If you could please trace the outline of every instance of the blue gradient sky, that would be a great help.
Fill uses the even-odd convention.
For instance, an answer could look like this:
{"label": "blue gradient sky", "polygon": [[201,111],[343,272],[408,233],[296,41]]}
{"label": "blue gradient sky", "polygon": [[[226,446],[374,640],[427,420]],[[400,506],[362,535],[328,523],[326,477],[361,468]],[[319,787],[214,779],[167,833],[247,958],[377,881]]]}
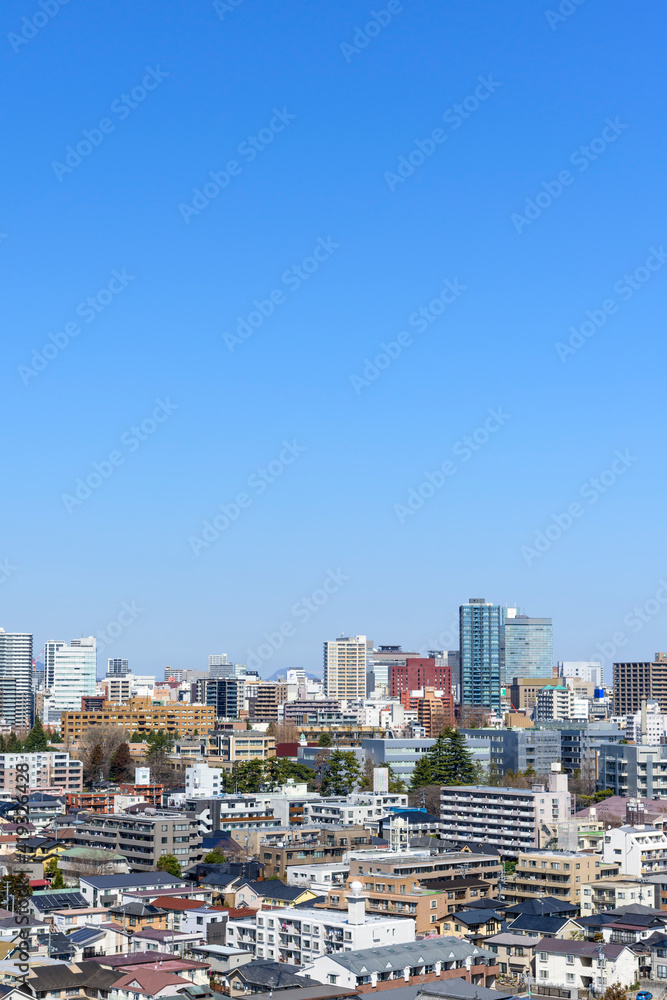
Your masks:
{"label": "blue gradient sky", "polygon": [[[341,0],[337,4],[242,2],[236,8],[166,0],[91,6],[72,0],[24,45],[7,38],[40,9],[36,0],[3,6],[0,56],[8,85],[4,111],[5,156],[1,232],[6,349],[2,377],[5,481],[0,554],[11,566],[0,584],[0,625],[35,632],[35,642],[98,632],[119,619],[124,601],[140,608],[99,656],[128,656],[136,673],[160,673],[165,664],[201,668],[212,651],[243,661],[286,622],[281,648],[261,659],[264,675],[290,665],[320,672],[322,641],[343,631],[410,648],[455,644],[450,629],[461,602],[478,595],[554,619],[556,658],[582,659],[613,643],[611,658],[647,658],[667,645],[667,605],[651,600],[667,571],[663,521],[665,476],[664,357],[665,260],[630,293],[623,281],[666,241],[663,11],[629,15],[627,4],[586,2],[551,27],[546,0],[499,4],[408,0],[366,47],[346,56],[340,47],[384,5]],[[227,187],[186,223],[178,207],[232,159],[241,165]],[[230,351],[223,336],[276,288],[285,297],[253,335]],[[351,377],[403,330],[413,339],[375,380],[355,391]],[[250,502],[219,537],[195,554],[191,538],[243,491]],[[563,362],[554,346],[611,298],[616,311]],[[447,137],[405,181],[389,183],[384,175],[438,127]],[[105,117],[115,128],[70,173],[52,167]],[[440,293],[446,278],[466,288],[422,333],[408,319]],[[89,324],[76,308],[124,269],[133,278]],[[86,501],[67,508],[62,498],[116,450],[119,463]],[[237,147],[272,121],[275,107],[295,116],[250,163]],[[511,217],[568,168],[571,179],[530,224],[514,224]],[[400,514],[411,490],[449,459],[456,468],[418,510]],[[320,239],[340,244],[296,290],[282,276],[311,253]],[[489,76],[500,85],[458,128],[445,114]],[[285,440],[304,449],[260,495],[248,478],[279,457]],[[147,66],[169,75],[125,116],[110,109],[145,76]],[[24,373],[52,335],[78,320],[81,332],[37,373]],[[521,552],[574,502],[582,513],[536,557]],[[618,449],[632,459],[593,504],[580,491],[609,467]],[[624,126],[584,170],[577,150],[602,134],[608,117]],[[150,417],[158,398],[178,407],[135,447],[131,427]],[[499,406],[508,417],[468,459],[463,444]],[[309,615],[294,606],[321,587],[329,572],[345,576]],[[649,601],[644,621],[627,617]]]}

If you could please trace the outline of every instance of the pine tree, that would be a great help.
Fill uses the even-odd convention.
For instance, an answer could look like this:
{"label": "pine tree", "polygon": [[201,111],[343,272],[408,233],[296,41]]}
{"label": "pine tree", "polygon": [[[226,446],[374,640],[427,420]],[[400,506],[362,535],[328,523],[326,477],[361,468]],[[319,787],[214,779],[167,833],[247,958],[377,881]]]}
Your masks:
{"label": "pine tree", "polygon": [[322,795],[349,795],[363,778],[356,754],[352,751],[333,750],[329,754],[323,771],[320,791]]}
{"label": "pine tree", "polygon": [[121,743],[110,759],[109,777],[111,781],[120,782],[128,781],[132,775],[133,761],[130,752],[129,747],[127,743]]}
{"label": "pine tree", "polygon": [[175,877],[181,877],[181,865],[177,858],[172,854],[165,854],[159,858],[156,865],[156,869],[162,871],[166,872]]}
{"label": "pine tree", "polygon": [[14,753],[22,751],[22,744],[15,733],[12,731],[7,742],[7,752]]}
{"label": "pine tree", "polygon": [[65,885],[63,877],[62,872],[58,869],[55,874],[51,881],[51,889],[61,889],[65,888]]}
{"label": "pine tree", "polygon": [[412,791],[422,787],[434,784],[430,754],[428,752],[421,755],[412,772],[411,778],[410,789]]}
{"label": "pine tree", "polygon": [[332,746],[332,738],[328,732],[323,732],[318,735],[317,745],[320,747],[328,747]]}
{"label": "pine tree", "polygon": [[1,733],[0,736],[0,753],[5,753],[6,751],[6,743],[3,735]]}
{"label": "pine tree", "polygon": [[460,785],[473,784],[478,780],[478,770],[475,762],[464,735],[456,730],[449,730],[447,737],[447,747],[446,751],[447,763],[447,770],[450,776],[449,781],[444,783]]}
{"label": "pine tree", "polygon": [[450,738],[453,731],[448,727],[437,737],[436,741],[427,752],[431,762],[432,783],[439,785],[455,784],[455,779],[456,768],[450,748]]}
{"label": "pine tree", "polygon": [[145,737],[139,732],[136,731],[132,733],[130,740],[131,743],[142,743],[145,741]]}
{"label": "pine tree", "polygon": [[24,752],[43,752],[47,750],[49,742],[48,738],[43,728],[41,720],[37,718],[30,732],[25,741],[24,748]]}

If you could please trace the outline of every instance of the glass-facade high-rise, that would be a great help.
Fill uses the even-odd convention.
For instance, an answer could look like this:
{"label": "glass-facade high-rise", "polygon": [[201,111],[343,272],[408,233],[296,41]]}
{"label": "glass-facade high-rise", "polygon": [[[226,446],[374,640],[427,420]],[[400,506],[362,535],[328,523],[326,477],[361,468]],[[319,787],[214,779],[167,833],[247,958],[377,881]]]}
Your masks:
{"label": "glass-facade high-rise", "polygon": [[504,630],[504,682],[509,686],[514,678],[543,678],[552,676],[553,650],[552,620],[548,618],[534,618],[518,614],[505,619]]}
{"label": "glass-facade high-rise", "polygon": [[461,702],[466,705],[500,709],[502,668],[502,635],[505,609],[500,606],[488,603],[482,598],[474,598],[459,608]]}

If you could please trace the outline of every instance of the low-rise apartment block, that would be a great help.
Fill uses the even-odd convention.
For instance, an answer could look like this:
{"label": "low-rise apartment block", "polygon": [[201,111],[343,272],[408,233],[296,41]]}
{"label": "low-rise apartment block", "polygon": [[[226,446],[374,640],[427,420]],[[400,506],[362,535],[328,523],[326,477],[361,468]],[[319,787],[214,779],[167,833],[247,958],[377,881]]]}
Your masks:
{"label": "low-rise apartment block", "polygon": [[83,785],[83,763],[79,760],[71,759],[69,752],[53,751],[45,752],[11,753],[0,753],[0,791],[9,793],[13,796],[16,792],[17,784],[23,787],[27,784],[31,790],[57,789],[66,792],[79,792]]}
{"label": "low-rise apartment block", "polygon": [[639,877],[667,872],[667,834],[663,831],[645,825],[637,826],[627,825],[605,831],[603,849],[604,862],[619,864],[621,874]]}
{"label": "low-rise apartment block", "polygon": [[286,881],[290,865],[319,864],[325,865],[331,862],[340,862],[350,849],[371,845],[371,834],[362,827],[354,827],[336,828],[332,827],[322,831],[318,843],[291,844],[280,848],[265,846],[258,859],[264,864],[265,878],[276,877]]}
{"label": "low-rise apartment block", "polygon": [[203,856],[198,821],[194,813],[157,813],[153,815],[140,814],[132,815],[125,813],[93,816],[80,826],[76,827],[72,838],[76,846],[109,848],[125,856],[134,871],[148,871],[154,869],[159,858],[166,854],[174,854],[184,867],[197,863]]}
{"label": "low-rise apartment block", "polygon": [[487,882],[495,895],[501,868],[500,855],[491,853],[486,854],[476,853],[466,850],[435,854],[427,850],[408,850],[400,853],[388,852],[351,851],[349,857],[350,875],[358,877],[363,883],[363,876],[395,875],[399,877],[416,876],[415,881],[461,879],[477,879]]}
{"label": "low-rise apartment block", "polygon": [[567,851],[537,850],[519,853],[514,874],[506,876],[504,891],[505,899],[512,903],[522,902],[528,899],[541,897],[546,895],[567,901],[575,906],[579,906],[582,886],[590,884],[607,875],[618,874],[619,868],[618,864],[609,865],[604,863],[599,856]]}
{"label": "low-rise apartment block", "polygon": [[580,907],[583,915],[589,915],[607,910],[613,910],[619,907],[637,904],[661,910],[660,887],[656,884],[643,879],[627,875],[622,875],[611,877],[604,877],[589,885],[582,885]]}
{"label": "low-rise apartment block", "polygon": [[[305,907],[280,909],[258,913],[255,919],[257,937],[255,951],[258,958],[272,959],[298,965],[307,964],[321,955],[415,941],[415,920],[366,914],[362,887],[357,883],[353,883],[349,892],[347,912],[341,913]],[[234,921],[228,925],[228,943],[234,945]]]}
{"label": "low-rise apartment block", "polygon": [[488,786],[444,786],[441,790],[441,817],[443,821],[441,835],[450,841],[463,844],[473,841],[483,841],[509,854],[558,842],[558,823],[571,817],[571,795],[568,790],[567,776],[555,770],[550,776],[549,790],[538,784],[530,790]]}
{"label": "low-rise apartment block", "polygon": [[304,803],[303,812],[304,822],[348,826],[361,826],[370,821],[377,821],[393,808],[406,808],[408,803],[408,794],[396,793],[387,793],[360,792],[346,796],[319,798],[312,797]]}
{"label": "low-rise apartment block", "polygon": [[330,890],[324,903],[317,904],[316,908],[323,908],[341,910],[347,909],[347,900],[353,882],[363,885],[363,891],[368,912],[395,917],[411,917],[415,922],[417,934],[430,934],[438,931],[439,923],[448,913],[448,892],[427,889],[412,876],[404,877],[383,875],[378,878],[367,876],[362,883],[354,877],[348,878],[346,887],[335,887]]}

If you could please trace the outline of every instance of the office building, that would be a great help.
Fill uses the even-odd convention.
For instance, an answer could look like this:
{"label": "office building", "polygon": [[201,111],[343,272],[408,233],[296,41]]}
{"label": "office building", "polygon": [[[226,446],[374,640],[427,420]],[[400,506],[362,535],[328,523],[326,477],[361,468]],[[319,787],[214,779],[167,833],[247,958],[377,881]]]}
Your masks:
{"label": "office building", "polygon": [[545,686],[553,683],[552,677],[548,675],[542,678],[530,677],[514,677],[508,690],[510,702],[513,712],[525,712],[530,715],[535,707],[539,690]]}
{"label": "office building", "polygon": [[561,759],[561,733],[553,729],[530,728],[526,729],[506,729],[478,728],[461,730],[468,740],[479,744],[483,741],[489,744],[489,762],[498,774],[525,772],[531,769],[538,776],[550,774],[552,765]]}
{"label": "office building", "polygon": [[32,635],[27,633],[9,633],[0,627],[0,724],[14,728],[31,726],[33,721],[32,666]]}
{"label": "office building", "polygon": [[584,681],[593,683],[597,687],[602,687],[603,683],[603,667],[599,661],[558,661],[558,673],[561,678],[578,678]]}
{"label": "office building", "polygon": [[517,614],[510,616],[506,616],[504,626],[504,678],[506,684],[510,684],[515,677],[533,678],[550,677],[552,673],[553,655],[553,639],[552,620],[548,618],[532,618],[522,614]]}
{"label": "office building", "polygon": [[123,677],[130,673],[128,661],[127,659],[113,658],[109,658],[107,668],[107,677]]}
{"label": "office building", "polygon": [[441,818],[443,822],[441,834],[447,841],[463,845],[473,842],[485,842],[503,852],[512,853],[557,843],[558,823],[571,817],[571,794],[568,789],[568,776],[560,772],[560,765],[554,764],[549,779],[549,789],[536,785],[531,790],[488,786],[442,786],[441,791]]}
{"label": "office building", "polygon": [[81,708],[82,698],[86,696],[94,696],[96,691],[96,637],[91,636],[72,640],[69,646],[59,641],[48,641],[45,648],[45,681],[50,695],[48,705],[48,721],[58,723],[63,712],[74,711]]}
{"label": "office building", "polygon": [[618,662],[613,664],[613,715],[628,715],[640,710],[642,699],[659,702],[661,712],[667,712],[667,653],[656,653],[653,662]]}
{"label": "office building", "polygon": [[[132,694],[132,677],[129,675],[109,675],[102,681],[100,686],[104,692],[105,700],[119,705],[128,701]],[[85,711],[86,707],[83,703],[80,708]]]}
{"label": "office building", "polygon": [[503,677],[502,652],[502,635],[506,608],[488,603],[482,598],[471,598],[467,605],[462,605],[459,610],[461,688],[461,702],[465,705],[490,708],[500,710],[501,698],[501,681]]}
{"label": "office building", "polygon": [[367,659],[372,655],[372,642],[362,635],[350,637],[342,636],[335,640],[324,642],[324,673],[323,677],[326,697],[344,700],[364,699],[366,695],[367,681]]}
{"label": "office building", "polygon": [[375,692],[381,697],[390,693],[390,668],[395,665],[405,666],[408,657],[416,658],[420,655],[416,652],[403,651],[401,646],[382,645],[372,650],[372,657],[369,657],[367,665],[367,693],[369,697]]}
{"label": "office building", "polygon": [[389,675],[390,697],[400,699],[405,692],[424,690],[426,686],[442,691],[451,697],[452,685],[452,679],[451,666],[444,664],[437,665],[434,657],[425,658],[407,657],[405,664],[392,664],[389,668]]}
{"label": "office building", "polygon": [[213,667],[228,664],[228,658],[226,653],[219,654],[213,654],[209,655],[208,659],[208,663],[209,671]]}
{"label": "office building", "polygon": [[240,677],[229,676],[227,677],[209,679],[205,678],[197,680],[192,686],[191,693],[191,701],[210,706],[214,709],[215,719],[238,719],[244,708],[244,702],[246,695],[244,678]]}

